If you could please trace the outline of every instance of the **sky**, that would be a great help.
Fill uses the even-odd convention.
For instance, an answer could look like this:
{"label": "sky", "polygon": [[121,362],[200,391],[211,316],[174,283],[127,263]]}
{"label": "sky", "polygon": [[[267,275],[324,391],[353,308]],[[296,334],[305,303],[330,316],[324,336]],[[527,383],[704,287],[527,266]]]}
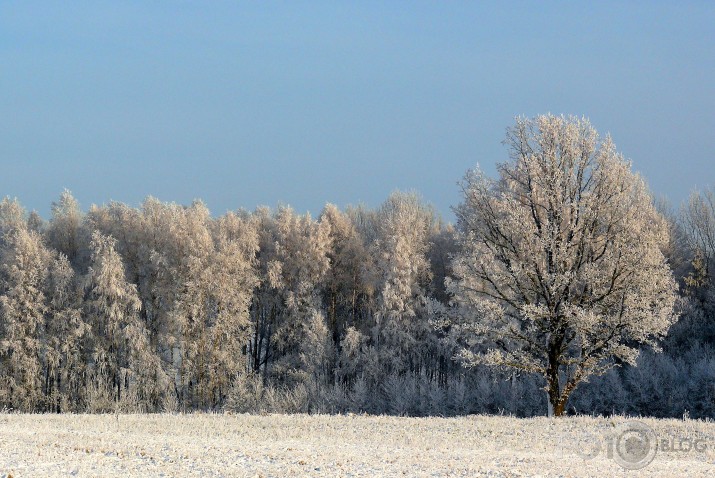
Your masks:
{"label": "sky", "polygon": [[409,2],[333,1],[329,2],[141,1],[38,2],[25,0],[0,2],[0,196],[17,197],[26,208],[49,218],[51,205],[67,187],[85,208],[115,200],[137,207],[147,195],[185,205],[200,197],[216,216],[233,209],[286,204],[317,216],[325,203],[377,206],[394,190],[416,191],[449,221],[454,217],[450,207],[460,202],[459,179],[477,165],[494,177],[496,164],[509,158],[502,140],[515,117],[548,113],[587,116],[601,134],[611,133],[617,147],[646,179],[656,197],[667,197],[676,208],[693,189],[715,186],[715,2]]}

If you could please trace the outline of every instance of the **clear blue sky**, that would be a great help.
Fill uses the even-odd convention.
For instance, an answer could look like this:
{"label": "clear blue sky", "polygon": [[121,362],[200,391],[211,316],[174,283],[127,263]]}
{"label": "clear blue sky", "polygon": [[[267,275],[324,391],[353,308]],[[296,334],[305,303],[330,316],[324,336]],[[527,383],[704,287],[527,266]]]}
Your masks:
{"label": "clear blue sky", "polygon": [[25,206],[48,217],[50,204],[67,187],[85,207],[114,199],[136,206],[148,195],[185,204],[201,197],[215,215],[241,207],[287,203],[302,212],[319,213],[324,203],[379,205],[393,189],[416,190],[450,220],[450,206],[459,202],[458,179],[478,163],[489,173],[508,156],[501,141],[514,116],[547,113],[586,115],[601,133],[611,132],[618,148],[647,179],[653,191],[678,205],[694,187],[715,185],[715,2],[259,2],[139,1],[37,2],[24,0],[0,3],[0,196],[18,197]]}

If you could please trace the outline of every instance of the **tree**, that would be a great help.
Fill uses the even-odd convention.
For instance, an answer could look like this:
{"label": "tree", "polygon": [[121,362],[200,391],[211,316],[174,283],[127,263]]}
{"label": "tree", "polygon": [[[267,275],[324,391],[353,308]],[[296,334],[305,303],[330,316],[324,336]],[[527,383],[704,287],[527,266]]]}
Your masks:
{"label": "tree", "polygon": [[58,201],[52,203],[52,216],[47,233],[48,241],[51,247],[64,254],[73,265],[77,266],[81,245],[81,228],[83,216],[78,202],[69,190],[65,189],[62,193]]}
{"label": "tree", "polygon": [[0,299],[0,402],[6,405],[28,411],[38,411],[43,409],[43,359],[46,354],[44,323],[47,306],[44,291],[51,254],[44,247],[38,235],[25,229],[19,229],[6,237],[6,243],[0,252],[0,280],[1,286]]}
{"label": "tree", "polygon": [[682,207],[680,226],[684,232],[686,246],[691,258],[689,270],[684,280],[688,304],[688,317],[696,328],[685,329],[681,327],[688,342],[692,342],[692,337],[689,333],[697,331],[699,340],[715,344],[715,282],[713,274],[715,267],[715,189],[710,189],[703,192],[696,191],[692,193],[686,205]]}
{"label": "tree", "polygon": [[86,351],[83,345],[85,337],[90,333],[91,329],[81,318],[81,296],[76,283],[76,277],[68,259],[64,255],[53,252],[53,258],[48,271],[46,294],[48,300],[45,319],[45,329],[47,348],[45,356],[46,364],[45,385],[49,411],[80,411],[85,397]]}
{"label": "tree", "polygon": [[80,342],[87,330],[79,314],[74,274],[65,256],[50,250],[44,245],[41,234],[23,226],[18,220],[5,236],[5,240],[0,250],[0,383],[0,396],[5,404],[26,411],[33,411],[77,409],[82,397],[84,362]]}
{"label": "tree", "polygon": [[121,258],[115,249],[116,241],[112,238],[95,231],[92,235],[91,247],[91,264],[85,278],[85,294],[83,306],[85,321],[91,326],[94,345],[92,369],[93,377],[100,396],[116,402],[131,400],[138,404],[156,403],[161,390],[166,387],[166,378],[161,372],[158,359],[150,348],[147,331],[139,316],[141,305],[135,286],[126,281],[124,266]]}
{"label": "tree", "polygon": [[324,280],[325,288],[323,292],[324,298],[324,305],[331,331],[333,342],[337,346],[349,326],[354,326],[358,319],[360,304],[366,296],[365,273],[365,265],[370,259],[362,238],[349,217],[332,204],[327,204],[320,216],[320,222],[329,225],[331,248],[328,253],[330,267]]}
{"label": "tree", "polygon": [[6,197],[0,201],[0,246],[4,245],[11,237],[12,233],[26,229],[27,223],[26,212],[17,199],[11,200]]}
{"label": "tree", "polygon": [[424,310],[427,288],[431,281],[431,272],[427,253],[429,248],[428,237],[434,213],[422,204],[417,195],[396,192],[391,195],[378,211],[378,239],[372,244],[373,254],[377,259],[377,276],[376,288],[379,292],[375,317],[376,323],[373,332],[373,339],[377,353],[381,356],[381,370],[390,373],[419,372],[423,365],[422,360],[427,351],[426,340],[430,330]]}
{"label": "tree", "polygon": [[715,188],[701,192],[693,192],[690,197],[682,213],[682,222],[687,235],[689,244],[694,251],[699,255],[702,262],[701,269],[701,273],[709,277],[711,274],[710,269],[715,261]]}
{"label": "tree", "polygon": [[323,312],[319,293],[322,281],[330,267],[328,254],[331,249],[330,227],[328,223],[314,221],[309,214],[299,215],[287,207],[280,207],[275,214],[275,256],[268,268],[268,282],[274,285],[282,303],[277,314],[274,338],[274,356],[271,373],[276,378],[288,384],[305,383],[312,377],[323,383],[332,378],[329,368],[330,352],[329,332]]}
{"label": "tree", "polygon": [[[215,405],[211,390],[210,363],[208,356],[211,349],[210,332],[211,322],[214,318],[209,288],[211,279],[210,263],[214,248],[210,227],[211,220],[208,208],[201,201],[195,201],[190,207],[183,207],[173,204],[163,205],[154,200],[145,202],[145,216],[157,235],[157,250],[150,254],[152,273],[155,277],[152,293],[154,297],[151,304],[156,316],[155,325],[162,342],[166,343],[170,349],[171,365],[168,372],[174,375],[178,401],[182,408],[195,406],[205,408]],[[155,228],[164,226],[164,231]]]}
{"label": "tree", "polygon": [[248,340],[250,331],[250,319],[249,310],[254,288],[259,284],[255,258],[258,248],[258,238],[255,224],[248,218],[241,217],[232,213],[228,213],[215,222],[214,238],[215,249],[209,258],[205,280],[202,286],[207,290],[204,305],[208,342],[210,346],[203,359],[207,381],[207,394],[211,399],[210,405],[217,405],[222,403],[231,385],[241,373],[246,372],[243,348]]}
{"label": "tree", "polygon": [[453,261],[454,278],[447,286],[459,308],[454,324],[469,339],[459,357],[468,365],[484,364],[539,374],[545,379],[550,414],[563,415],[569,396],[579,384],[621,362],[635,364],[639,344],[657,345],[656,339],[663,337],[674,320],[675,282],[661,250],[668,242],[667,225],[655,207],[643,179],[631,171],[631,164],[619,154],[609,136],[602,140],[587,120],[546,115],[530,119],[518,119],[505,138],[512,160],[498,165],[499,180],[490,180],[477,170],[468,172],[463,182],[464,201],[456,208],[462,248]]}

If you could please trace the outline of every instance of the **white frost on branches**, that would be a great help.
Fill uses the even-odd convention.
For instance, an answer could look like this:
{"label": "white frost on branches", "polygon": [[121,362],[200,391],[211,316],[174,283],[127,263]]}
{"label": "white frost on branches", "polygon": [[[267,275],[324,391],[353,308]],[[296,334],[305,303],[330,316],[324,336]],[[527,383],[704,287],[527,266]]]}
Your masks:
{"label": "white frost on branches", "polygon": [[656,210],[643,179],[631,171],[631,164],[617,152],[609,136],[602,140],[586,119],[546,115],[531,119],[519,119],[506,135],[511,161],[499,165],[499,180],[491,180],[479,171],[470,171],[463,181],[464,201],[456,210],[462,235],[462,249],[452,262],[456,278],[447,285],[461,309],[460,326],[489,339],[492,346],[480,353],[465,349],[460,356],[469,364],[480,363],[511,367],[541,374],[546,378],[551,404],[559,414],[576,385],[591,375],[603,373],[618,360],[634,364],[639,343],[654,345],[675,320],[673,309],[676,286],[661,249],[668,244],[668,227]]}

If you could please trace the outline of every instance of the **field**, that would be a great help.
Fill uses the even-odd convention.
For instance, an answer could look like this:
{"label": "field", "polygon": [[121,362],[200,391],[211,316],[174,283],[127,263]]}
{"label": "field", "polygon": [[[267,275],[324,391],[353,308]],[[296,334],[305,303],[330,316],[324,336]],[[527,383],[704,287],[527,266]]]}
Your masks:
{"label": "field", "polygon": [[712,476],[715,469],[715,423],[690,420],[664,420],[644,419],[639,422],[652,429],[659,446],[651,463],[639,470],[627,470],[615,461],[613,446],[628,445],[622,424],[629,420],[620,416],[610,419],[583,417],[558,419],[473,416],[458,418],[410,418],[371,416],[173,414],[155,415],[37,415],[0,413],[0,476],[78,476],[82,477],[185,476],[283,477],[288,476],[335,477],[420,476],[505,477],[531,476],[566,477],[640,476],[685,477]]}

